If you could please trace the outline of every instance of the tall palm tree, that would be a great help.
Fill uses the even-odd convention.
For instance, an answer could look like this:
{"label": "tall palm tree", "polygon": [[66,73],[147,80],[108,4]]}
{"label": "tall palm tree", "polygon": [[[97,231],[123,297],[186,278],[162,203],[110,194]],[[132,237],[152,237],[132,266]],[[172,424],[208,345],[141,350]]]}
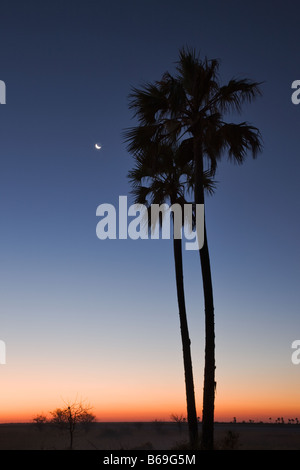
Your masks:
{"label": "tall palm tree", "polygon": [[[259,83],[244,79],[232,79],[221,87],[218,74],[219,60],[200,59],[193,50],[184,49],[180,51],[176,77],[167,72],[160,81],[144,85],[141,89],[134,88],[131,94],[130,108],[133,109],[140,123],[140,127],[135,144],[137,149],[145,137],[164,141],[181,142],[187,135],[189,144],[192,149],[190,154],[193,165],[193,179],[195,204],[204,204],[204,174],[207,169],[215,175],[218,162],[226,152],[230,159],[240,164],[244,161],[249,150],[255,158],[261,147],[259,130],[245,122],[237,124],[224,122],[224,114],[233,111],[241,111],[242,105],[250,102],[260,94]],[[214,309],[212,278],[206,228],[205,227],[203,247],[199,250],[203,285],[205,317],[205,356],[202,427],[202,445],[204,449],[212,449],[214,445],[214,410],[216,381],[215,380],[215,340]]]}
{"label": "tall palm tree", "polygon": [[[147,221],[151,230],[155,229],[156,223],[160,224],[162,220],[157,218],[151,218],[151,207],[154,203],[161,206],[165,203],[172,205],[179,204],[182,210],[186,200],[186,182],[191,176],[191,165],[187,158],[185,142],[178,146],[155,142],[145,138],[142,149],[135,150],[135,139],[138,129],[134,128],[125,134],[130,143],[128,149],[133,154],[135,161],[135,166],[128,174],[132,187],[132,192],[135,204],[142,204],[148,208]],[[173,215],[173,244],[177,297],[179,313],[185,380],[188,423],[189,429],[190,446],[195,449],[199,443],[198,428],[191,351],[191,347],[186,310],[183,273],[182,248],[182,239],[175,237],[174,228],[174,213]],[[214,186],[208,175],[205,175],[205,189],[212,193]],[[184,224],[183,217],[180,224]]]}
{"label": "tall palm tree", "polygon": [[[136,153],[133,142],[129,146],[129,151],[133,154],[135,161],[135,167],[127,174],[132,185],[132,193],[134,197],[134,203],[146,206],[148,210],[146,223],[149,224],[150,231],[154,230],[157,224],[161,223],[161,218],[151,218],[151,204],[157,204],[160,206],[164,204],[179,204],[181,209],[186,202],[184,184],[182,180],[182,170],[183,172],[182,159],[183,153],[177,148],[166,145],[158,144],[145,139],[143,144],[143,148]],[[186,310],[183,275],[182,250],[182,242],[180,238],[175,238],[174,227],[174,219],[173,222],[173,244],[175,267],[177,295],[179,314],[184,367],[188,423],[189,429],[190,446],[195,449],[199,442],[198,433],[198,426],[195,397],[191,352],[191,343],[189,333]],[[132,140],[132,130],[127,135],[127,139]],[[187,164],[186,169],[190,166]]]}

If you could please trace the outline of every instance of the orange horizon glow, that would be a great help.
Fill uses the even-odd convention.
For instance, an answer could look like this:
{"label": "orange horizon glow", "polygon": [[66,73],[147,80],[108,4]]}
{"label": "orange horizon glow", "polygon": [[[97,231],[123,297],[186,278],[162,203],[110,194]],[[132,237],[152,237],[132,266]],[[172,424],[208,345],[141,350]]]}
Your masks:
{"label": "orange horizon glow", "polygon": [[[249,422],[250,420],[256,422],[274,422],[279,418],[283,418],[285,423],[290,419],[300,418],[300,407],[266,407],[262,405],[260,406],[247,408],[238,406],[234,407],[228,406],[221,409],[217,408],[215,412],[215,422],[232,422],[234,418],[239,422]],[[167,411],[161,407],[151,408],[147,410],[137,409],[107,409],[105,410],[92,408],[92,412],[96,417],[96,422],[136,422],[171,421],[171,414],[186,416],[186,411],[184,407],[178,408],[172,411]],[[27,423],[32,422],[33,418],[40,414],[44,415],[48,418],[51,418],[50,411],[64,406],[61,402],[56,406],[45,409],[44,411],[33,407],[25,411],[20,409],[13,412],[9,410],[0,413],[0,424],[11,423]]]}
{"label": "orange horizon glow", "polygon": [[[121,390],[117,379],[111,384],[101,385],[86,381],[80,383],[76,381],[69,385],[67,379],[61,376],[59,381],[39,380],[18,381],[8,377],[3,383],[0,411],[0,423],[20,423],[31,422],[34,417],[40,414],[50,418],[50,411],[63,407],[68,403],[82,401],[84,405],[90,406],[97,422],[129,422],[140,421],[149,422],[157,420],[169,421],[172,414],[187,416],[184,385],[175,381],[171,381],[163,386],[154,386],[150,381],[142,384],[123,381]],[[250,420],[268,422],[274,422],[279,418],[283,417],[286,423],[289,419],[300,418],[300,406],[295,379],[295,383],[287,390],[284,385],[268,382],[262,388],[254,383],[250,389],[249,382],[242,383],[241,379],[238,383],[232,379],[229,386],[225,381],[217,388],[215,410],[215,422],[232,422],[234,418],[239,422]],[[197,415],[202,419],[202,397],[200,392],[197,396]],[[82,394],[75,395],[72,390],[81,390]],[[237,384],[233,388],[232,383]]]}
{"label": "orange horizon glow", "polygon": [[[32,370],[28,373],[21,372],[12,374],[8,368],[3,370],[3,384],[1,392],[0,417],[0,423],[20,423],[31,422],[34,417],[40,414],[50,418],[50,411],[63,407],[68,403],[81,402],[90,407],[98,422],[129,422],[140,421],[149,422],[157,420],[169,421],[172,414],[187,416],[184,383],[180,374],[176,377],[171,375],[166,378],[164,373],[156,374],[156,383],[151,376],[143,376],[142,382],[137,376],[124,374],[116,376],[112,374],[102,382],[94,382],[93,377],[86,372],[81,376],[81,380],[70,379],[68,375],[47,369],[47,375],[42,376]],[[268,376],[258,382],[230,376],[225,380],[220,379],[216,392],[215,421],[224,422],[232,422],[234,418],[239,422],[250,420],[268,422],[274,422],[279,418],[283,417],[286,423],[289,419],[300,418],[300,405],[298,395],[298,375],[294,374],[288,388],[283,380],[275,380]],[[196,387],[197,415],[202,419],[202,396],[201,389]],[[73,391],[80,390],[78,394]]]}

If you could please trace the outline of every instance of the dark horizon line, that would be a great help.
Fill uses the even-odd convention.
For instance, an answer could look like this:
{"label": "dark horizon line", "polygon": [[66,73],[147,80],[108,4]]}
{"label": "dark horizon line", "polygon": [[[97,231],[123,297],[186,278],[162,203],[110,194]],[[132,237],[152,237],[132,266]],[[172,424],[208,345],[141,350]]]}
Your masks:
{"label": "dark horizon line", "polygon": [[[284,425],[288,424],[295,425],[300,425],[300,419],[296,418],[287,418],[289,419],[279,418],[274,419],[269,417],[269,420],[255,420],[251,419],[245,420],[215,420],[213,424],[230,424],[234,425],[241,424],[265,424]],[[184,425],[189,423],[186,420],[179,423],[171,420],[153,420],[149,421],[145,420],[141,421],[103,421],[96,420],[88,424],[92,425],[95,424],[131,424],[135,425],[142,424],[162,424]],[[13,422],[0,422],[0,426],[5,425],[38,425],[33,421],[19,421]],[[48,421],[43,424],[54,424]],[[203,424],[199,419],[198,424]]]}

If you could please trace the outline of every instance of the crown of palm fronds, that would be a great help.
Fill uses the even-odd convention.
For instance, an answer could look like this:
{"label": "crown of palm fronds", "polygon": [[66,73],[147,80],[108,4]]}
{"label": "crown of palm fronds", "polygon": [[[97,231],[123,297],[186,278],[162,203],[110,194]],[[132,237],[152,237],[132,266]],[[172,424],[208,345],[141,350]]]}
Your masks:
{"label": "crown of palm fronds", "polygon": [[[232,111],[240,112],[243,104],[251,101],[261,94],[259,87],[260,83],[244,79],[232,79],[225,85],[221,86],[218,73],[219,67],[219,61],[215,59],[209,60],[205,57],[202,61],[193,49],[181,49],[176,68],[178,74],[174,77],[168,73],[164,74],[161,80],[151,84],[145,84],[142,89],[134,88],[130,96],[130,108],[134,110],[140,122],[140,126],[128,130],[125,135],[128,143],[128,150],[132,153],[138,152],[145,145],[145,141],[174,143],[183,141],[187,135],[201,137],[203,154],[207,157],[211,174],[215,173],[218,161],[227,150],[229,159],[242,164],[247,153],[251,152],[254,158],[262,148],[261,136],[257,128],[245,122],[240,124],[226,123],[223,118],[223,114]],[[189,157],[193,160],[193,152],[189,152]]]}
{"label": "crown of palm fronds", "polygon": [[[146,145],[144,149],[141,149],[134,154],[135,163],[134,167],[128,173],[128,177],[132,187],[131,192],[135,204],[141,204],[147,208],[147,213],[144,223],[150,225],[151,229],[155,228],[157,223],[161,224],[161,219],[151,219],[151,206],[155,204],[161,206],[165,204],[171,205],[175,204],[179,204],[183,210],[185,204],[193,204],[193,212],[192,227],[195,223],[195,205],[188,200],[189,194],[193,201],[192,194],[194,190],[194,176],[193,167],[194,163],[190,156],[192,140],[188,139],[180,143],[180,145],[172,145],[164,143],[156,143],[156,145]],[[203,180],[204,188],[210,194],[214,192],[215,188],[215,183],[211,170],[204,171]],[[182,211],[182,225],[187,222],[184,218],[184,211]]]}

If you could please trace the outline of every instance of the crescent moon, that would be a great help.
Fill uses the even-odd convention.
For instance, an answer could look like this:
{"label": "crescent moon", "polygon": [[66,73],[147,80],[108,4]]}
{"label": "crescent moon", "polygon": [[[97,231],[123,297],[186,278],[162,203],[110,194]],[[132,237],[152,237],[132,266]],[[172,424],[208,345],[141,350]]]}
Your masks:
{"label": "crescent moon", "polygon": [[95,146],[96,149],[100,150],[101,149],[101,145],[100,145],[96,143]]}

